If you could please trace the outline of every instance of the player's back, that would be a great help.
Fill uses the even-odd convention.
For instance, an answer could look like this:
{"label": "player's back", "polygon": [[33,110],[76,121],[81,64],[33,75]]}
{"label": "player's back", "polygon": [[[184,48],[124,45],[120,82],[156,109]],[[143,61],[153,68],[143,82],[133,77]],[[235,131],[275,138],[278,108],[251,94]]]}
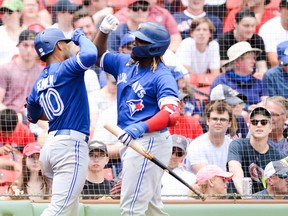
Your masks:
{"label": "player's back", "polygon": [[88,101],[87,94],[84,82],[84,71],[76,62],[76,56],[59,63],[53,63],[43,69],[36,83],[33,87],[32,94],[35,101],[39,101],[49,121],[49,131],[64,129],[73,129],[89,135],[89,122],[90,122]]}

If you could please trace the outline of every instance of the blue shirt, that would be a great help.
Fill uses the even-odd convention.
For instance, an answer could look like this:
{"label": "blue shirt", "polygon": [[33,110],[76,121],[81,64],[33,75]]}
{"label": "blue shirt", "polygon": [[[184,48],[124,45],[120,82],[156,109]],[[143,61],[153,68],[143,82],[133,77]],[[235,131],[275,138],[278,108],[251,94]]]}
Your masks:
{"label": "blue shirt", "polygon": [[[33,86],[27,100],[28,108],[27,106],[28,114],[35,117],[35,113],[32,113],[28,110],[30,105],[33,109],[31,111],[40,113],[44,112],[49,122],[49,132],[54,130],[69,129],[75,130],[90,135],[90,119],[88,99],[84,78],[84,72],[97,61],[97,50],[94,44],[90,40],[85,37],[80,37],[79,41],[80,47],[80,51],[77,55],[62,62],[55,62],[45,67]],[[36,117],[39,119],[40,115]]]}
{"label": "blue shirt", "polygon": [[[180,32],[183,40],[184,39],[190,36],[190,26],[193,20],[193,18],[189,16],[186,15],[185,11],[181,11],[183,12],[174,13],[173,16],[175,19],[178,25],[178,29]],[[217,17],[213,15],[209,14],[206,13],[204,17],[206,17],[210,19],[214,26],[215,26],[216,30],[213,35],[213,39],[215,39],[219,37],[222,33],[223,32],[223,28],[222,21]]]}
{"label": "blue shirt", "polygon": [[248,106],[259,103],[261,101],[261,97],[263,96],[267,96],[268,92],[263,83],[262,80],[257,79],[252,76],[251,75],[251,79],[245,82],[241,82],[237,80],[233,77],[232,73],[235,71],[231,70],[225,73],[220,75],[216,77],[211,86],[210,91],[216,86],[219,84],[224,84],[230,87],[235,90],[241,94],[243,94],[248,97],[247,98],[246,104]]}
{"label": "blue shirt", "polygon": [[107,72],[113,75],[117,81],[117,95],[118,117],[118,126],[123,129],[127,126],[142,121],[144,121],[152,117],[160,111],[160,104],[162,99],[171,99],[179,102],[178,95],[178,89],[176,81],[168,68],[160,61],[157,68],[153,73],[150,69],[150,67],[142,68],[135,63],[129,65],[130,58],[130,54],[118,54],[107,52],[102,56],[101,63],[101,67]]}
{"label": "blue shirt", "polygon": [[264,84],[268,90],[269,97],[270,96],[274,96],[276,95],[285,97],[283,98],[288,98],[288,73],[283,70],[281,65],[278,65],[274,67],[269,69],[265,74],[264,72],[263,81]]}
{"label": "blue shirt", "polygon": [[283,139],[277,142],[272,140],[269,137],[268,140],[268,144],[278,151],[283,158],[287,156],[288,156],[288,146],[287,139],[283,138]]}

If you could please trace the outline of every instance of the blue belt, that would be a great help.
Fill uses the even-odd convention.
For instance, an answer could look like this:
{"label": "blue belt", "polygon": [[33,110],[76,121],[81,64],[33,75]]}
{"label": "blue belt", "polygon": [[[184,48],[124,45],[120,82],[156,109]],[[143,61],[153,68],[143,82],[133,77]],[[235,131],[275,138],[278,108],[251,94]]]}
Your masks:
{"label": "blue belt", "polygon": [[164,128],[158,131],[160,132],[161,133],[168,131],[168,128]]}
{"label": "blue belt", "polygon": [[[55,134],[54,136],[61,135],[73,135],[73,131],[69,129],[61,129],[63,130],[58,130]],[[88,143],[89,137],[89,136],[84,134],[80,132],[77,132],[77,134],[80,133],[78,134],[83,134],[83,135],[82,139],[87,143]],[[77,135],[78,138],[81,138],[79,137],[81,136]]]}

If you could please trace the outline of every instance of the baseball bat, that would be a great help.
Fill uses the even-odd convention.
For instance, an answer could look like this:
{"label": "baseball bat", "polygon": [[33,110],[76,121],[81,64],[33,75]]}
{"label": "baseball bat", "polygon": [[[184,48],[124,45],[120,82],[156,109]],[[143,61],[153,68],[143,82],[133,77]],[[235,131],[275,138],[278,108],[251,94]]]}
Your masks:
{"label": "baseball bat", "polygon": [[[205,201],[206,197],[200,193],[191,186],[179,176],[175,173],[169,168],[160,161],[150,153],[146,151],[144,147],[136,140],[133,140],[129,145],[129,146],[141,155],[148,159],[155,164],[171,175],[187,187],[192,191],[203,201]],[[124,132],[123,131],[123,130],[117,126],[112,125],[108,123],[107,122],[104,126],[105,130],[106,129],[110,132],[117,137]]]}

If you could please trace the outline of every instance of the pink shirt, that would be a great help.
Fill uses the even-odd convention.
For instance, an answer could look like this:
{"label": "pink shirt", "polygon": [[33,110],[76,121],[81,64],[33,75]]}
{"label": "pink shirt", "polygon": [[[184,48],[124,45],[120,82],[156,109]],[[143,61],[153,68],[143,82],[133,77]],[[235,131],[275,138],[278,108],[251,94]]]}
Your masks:
{"label": "pink shirt", "polygon": [[15,109],[19,113],[24,111],[24,105],[26,102],[26,98],[29,94],[34,83],[42,70],[42,66],[38,63],[34,65],[31,69],[27,70],[21,69],[16,63],[14,59],[10,62],[0,66],[0,88],[3,88],[5,91],[4,99],[3,100],[3,104],[10,108]]}
{"label": "pink shirt", "polygon": [[[153,5],[155,6],[149,8],[149,12],[148,19],[147,21],[154,22],[158,23],[162,25],[169,31],[170,35],[176,34],[179,33],[178,29],[177,24],[174,18],[168,10],[157,5]],[[121,9],[117,12],[114,14],[119,20],[121,24],[127,22],[128,18],[127,16],[128,12],[128,8],[127,7]]]}

